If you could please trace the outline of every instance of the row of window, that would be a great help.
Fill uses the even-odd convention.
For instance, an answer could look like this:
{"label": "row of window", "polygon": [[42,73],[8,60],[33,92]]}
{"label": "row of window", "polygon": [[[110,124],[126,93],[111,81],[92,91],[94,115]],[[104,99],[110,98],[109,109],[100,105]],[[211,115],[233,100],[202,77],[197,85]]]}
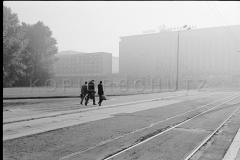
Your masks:
{"label": "row of window", "polygon": [[94,70],[84,70],[86,71],[82,70],[56,70],[55,72],[60,74],[64,74],[63,73],[65,74],[76,73],[84,73],[82,74],[86,73],[84,74],[88,73],[92,74],[90,73],[102,73],[102,70],[100,69],[96,69]]}
{"label": "row of window", "polygon": [[98,60],[90,61],[92,60],[89,60],[85,61],[69,61],[71,62],[67,61],[60,61],[55,64],[59,65],[72,64],[97,64],[102,63],[102,60]]}
{"label": "row of window", "polygon": [[[180,62],[179,66],[182,67],[184,66],[185,67],[193,69],[196,68],[201,68],[218,69],[228,69],[228,68],[232,69],[240,67],[240,65],[238,65],[235,63],[231,64],[218,62],[204,62],[204,61],[200,63],[201,62],[197,62],[191,61],[193,62],[187,61],[182,61],[184,62]],[[168,68],[176,67],[176,64],[174,63],[159,63],[157,64],[159,69]]]}
{"label": "row of window", "polygon": [[67,60],[65,61],[74,60],[81,60],[96,59],[100,59],[103,57],[100,55],[91,55],[89,56],[83,56],[73,57],[75,56],[71,57],[61,57],[61,60]]}
{"label": "row of window", "polygon": [[[193,69],[199,69],[197,70],[205,69],[203,70],[208,69],[236,69],[240,68],[240,65],[233,65],[235,64],[229,65],[218,63],[217,65],[211,64],[206,64],[206,65],[203,63],[195,64],[197,63],[192,64],[188,63],[181,63],[180,65],[179,63],[179,68],[184,70],[188,70],[188,69],[192,70]],[[149,70],[153,67],[154,67],[156,71],[172,70],[176,69],[176,64],[168,64],[166,65],[159,63],[157,67],[152,66],[148,65],[149,66],[142,66],[136,67],[136,70]]]}
{"label": "row of window", "polygon": [[[233,67],[215,66],[216,67],[204,66],[201,67],[197,66],[190,66],[192,67],[186,66],[179,66],[180,71],[191,70],[211,70],[222,69],[220,70],[230,69],[230,68],[232,69]],[[171,70],[175,70],[177,68],[171,67],[157,67],[155,68],[156,72],[162,72]],[[236,67],[235,69],[237,69]]]}
{"label": "row of window", "polygon": [[102,66],[100,65],[87,65],[83,66],[58,66],[55,68],[62,69],[83,69],[96,68],[100,68],[101,70]]}
{"label": "row of window", "polygon": [[184,67],[190,69],[202,69],[200,68],[207,69],[236,69],[237,67],[237,65],[233,66],[235,65],[217,64],[219,65],[209,64],[204,65],[206,64],[194,64],[192,65],[184,63],[186,64],[183,65],[179,67]]}

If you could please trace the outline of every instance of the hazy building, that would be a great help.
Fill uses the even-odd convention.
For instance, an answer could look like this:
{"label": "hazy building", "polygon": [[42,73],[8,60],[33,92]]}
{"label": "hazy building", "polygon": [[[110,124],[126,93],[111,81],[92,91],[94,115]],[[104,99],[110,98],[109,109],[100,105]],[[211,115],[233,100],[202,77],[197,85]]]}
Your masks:
{"label": "hazy building", "polygon": [[[151,76],[174,80],[176,76],[178,45],[179,43],[179,77],[182,79],[191,79],[196,81],[200,79],[207,79],[211,81],[213,80],[221,82],[223,81],[228,82],[235,83],[236,81],[240,81],[240,52],[236,52],[240,50],[240,25],[234,25],[230,26],[196,29],[177,31],[161,32],[149,34],[138,35],[121,37],[121,41],[119,43],[119,69],[120,73],[132,77],[136,76],[143,77]],[[178,32],[179,34],[179,42],[178,39]]]}
{"label": "hazy building", "polygon": [[119,73],[119,57],[112,57],[112,73]]}
{"label": "hazy building", "polygon": [[110,53],[102,52],[86,53],[71,51],[62,51],[64,52],[60,52],[55,56],[59,59],[58,60],[55,64],[55,79],[59,82],[57,83],[62,83],[64,78],[65,79],[70,79],[72,83],[77,84],[80,79],[83,82],[85,80],[95,79],[96,80],[100,80],[106,77],[106,75],[112,73],[112,54]]}

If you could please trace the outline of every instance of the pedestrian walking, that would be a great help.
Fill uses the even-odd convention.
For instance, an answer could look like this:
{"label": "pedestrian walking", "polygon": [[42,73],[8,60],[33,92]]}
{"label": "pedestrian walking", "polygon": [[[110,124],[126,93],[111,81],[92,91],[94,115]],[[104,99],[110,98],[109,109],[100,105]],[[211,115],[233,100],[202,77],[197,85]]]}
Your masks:
{"label": "pedestrian walking", "polygon": [[103,86],[102,85],[102,81],[100,81],[100,83],[98,85],[98,92],[99,98],[99,102],[98,103],[100,107],[103,100],[102,95],[104,95]]}
{"label": "pedestrian walking", "polygon": [[95,92],[96,94],[95,89],[94,80],[91,80],[88,84],[88,92],[87,90],[88,94],[85,102],[86,107],[89,99],[89,98],[92,99],[93,99],[93,105],[97,105],[95,103]]}
{"label": "pedestrian walking", "polygon": [[87,83],[86,81],[84,85],[82,85],[81,90],[81,95],[80,96],[81,100],[80,104],[82,105],[82,103],[85,98],[87,94]]}

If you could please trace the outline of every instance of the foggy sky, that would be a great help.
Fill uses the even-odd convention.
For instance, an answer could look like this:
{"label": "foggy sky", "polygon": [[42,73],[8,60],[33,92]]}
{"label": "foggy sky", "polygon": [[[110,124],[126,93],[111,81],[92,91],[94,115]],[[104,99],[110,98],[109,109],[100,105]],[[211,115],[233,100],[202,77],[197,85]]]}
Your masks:
{"label": "foggy sky", "polygon": [[57,39],[59,51],[71,50],[81,52],[107,52],[112,53],[114,57],[119,55],[119,37],[133,35],[142,34],[144,30],[155,29],[159,26],[164,24],[168,27],[175,27],[186,25],[195,25],[199,28],[213,27],[218,26],[240,24],[240,2],[234,1],[223,1],[225,2],[217,1],[210,2],[204,1],[197,1],[193,2],[187,1],[174,2],[160,1],[134,1],[130,2],[124,1],[119,2],[115,1],[110,2],[104,1],[99,2],[99,1],[90,2],[86,1],[37,1],[5,1],[4,5],[11,8],[13,13],[17,13],[20,21],[30,24],[34,24],[38,21],[42,21],[45,25],[49,26],[53,33],[53,37]]}

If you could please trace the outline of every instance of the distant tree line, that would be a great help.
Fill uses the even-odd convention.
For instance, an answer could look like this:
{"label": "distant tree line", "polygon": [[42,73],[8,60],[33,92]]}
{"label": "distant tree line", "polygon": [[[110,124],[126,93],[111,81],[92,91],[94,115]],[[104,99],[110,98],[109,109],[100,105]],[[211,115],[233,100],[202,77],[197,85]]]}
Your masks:
{"label": "distant tree line", "polygon": [[31,83],[40,86],[45,85],[46,81],[54,76],[54,72],[53,68],[54,62],[58,59],[56,59],[55,55],[58,51],[56,39],[52,37],[52,32],[49,27],[44,25],[43,22],[37,22],[36,24],[30,25],[23,22],[20,24],[17,14],[13,13],[9,7],[3,6],[3,87],[20,86],[29,86]]}

